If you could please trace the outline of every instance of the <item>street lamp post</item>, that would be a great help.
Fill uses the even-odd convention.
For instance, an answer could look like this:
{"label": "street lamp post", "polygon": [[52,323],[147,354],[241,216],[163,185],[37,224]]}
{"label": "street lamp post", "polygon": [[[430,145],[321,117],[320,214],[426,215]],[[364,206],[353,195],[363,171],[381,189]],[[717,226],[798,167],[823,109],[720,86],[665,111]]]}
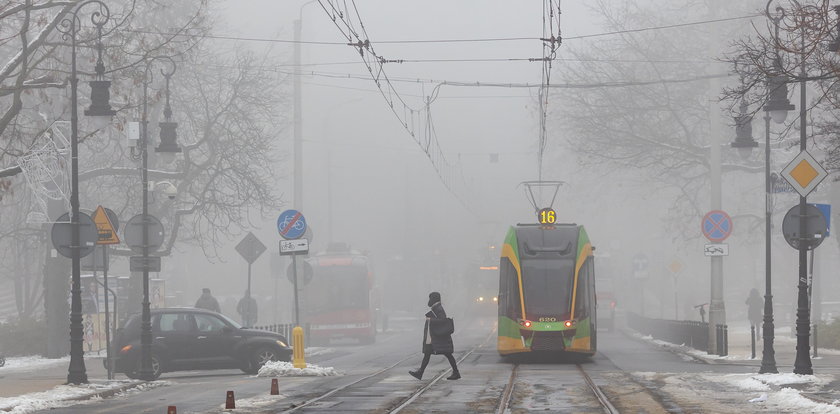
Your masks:
{"label": "street lamp post", "polygon": [[57,28],[62,34],[62,39],[71,41],[71,74],[70,78],[71,90],[71,186],[70,204],[71,206],[72,268],[70,331],[70,361],[67,382],[73,384],[88,383],[83,356],[83,332],[81,310],[81,291],[80,240],[79,217],[80,212],[78,175],[78,99],[77,90],[78,84],[76,58],[77,35],[81,27],[78,11],[90,4],[98,5],[98,10],[91,13],[91,22],[96,27],[98,60],[95,68],[97,80],[91,81],[91,106],[85,111],[85,115],[102,118],[107,122],[116,113],[111,108],[109,102],[109,91],[110,81],[104,80],[105,69],[102,60],[103,49],[101,41],[103,28],[110,18],[110,11],[104,3],[98,0],[89,0],[76,7],[71,16],[62,20]]}
{"label": "street lamp post", "polygon": [[138,145],[142,161],[141,174],[142,178],[143,226],[142,234],[143,250],[143,295],[141,319],[141,362],[138,377],[143,380],[150,381],[155,379],[155,369],[152,364],[151,351],[152,340],[149,289],[149,275],[148,260],[149,256],[148,201],[149,184],[148,177],[148,135],[147,131],[148,121],[148,86],[152,79],[151,71],[152,65],[157,59],[167,60],[171,66],[171,71],[160,71],[166,80],[166,102],[164,110],[165,121],[159,123],[161,131],[161,143],[154,151],[162,153],[174,154],[181,151],[176,142],[176,131],[177,123],[171,121],[170,93],[169,89],[170,79],[176,70],[176,63],[169,57],[154,57],[147,62],[144,74],[143,89],[143,109],[141,125],[141,139]]}
{"label": "street lamp post", "polygon": [[[767,80],[767,100],[764,107],[765,115],[765,254],[765,290],[763,324],[763,344],[762,361],[759,373],[778,373],[775,359],[774,342],[774,324],[771,273],[772,266],[771,257],[771,241],[772,211],[773,207],[770,156],[770,123],[771,119],[776,123],[781,124],[785,122],[788,112],[795,109],[788,99],[787,77],[783,73],[780,58],[776,49],[774,59],[774,70]],[[766,15],[774,25],[774,38],[778,39],[780,22],[785,17],[784,9],[780,7],[776,8],[777,15],[770,15],[770,5],[773,0],[769,0],[765,10]]]}
{"label": "street lamp post", "polygon": [[[799,267],[796,330],[797,341],[796,350],[796,356],[794,364],[794,374],[812,375],[813,371],[810,356],[810,306],[808,293],[807,256],[808,246],[803,239],[798,246]],[[802,52],[800,63],[800,152],[805,151],[807,142],[807,121],[806,88],[807,74],[804,51],[805,45],[805,37],[803,28],[802,39]],[[806,226],[807,196],[799,196],[799,234],[804,236]],[[795,0],[792,0],[800,11],[803,7]]]}

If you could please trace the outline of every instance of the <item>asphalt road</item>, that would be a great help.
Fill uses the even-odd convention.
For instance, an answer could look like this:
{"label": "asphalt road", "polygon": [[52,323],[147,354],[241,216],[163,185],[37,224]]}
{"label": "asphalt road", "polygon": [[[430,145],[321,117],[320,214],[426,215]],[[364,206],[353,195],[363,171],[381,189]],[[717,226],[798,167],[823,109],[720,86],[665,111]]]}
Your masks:
{"label": "asphalt road", "polygon": [[[463,378],[457,381],[446,381],[449,365],[442,356],[434,356],[421,382],[406,373],[419,365],[422,320],[405,321],[390,332],[381,334],[374,345],[340,344],[329,345],[332,352],[308,358],[307,363],[337,368],[343,375],[324,377],[280,377],[280,396],[268,396],[271,379],[252,377],[233,370],[166,373],[161,378],[167,385],[152,389],[48,411],[52,413],[165,413],[167,406],[175,405],[179,413],[223,413],[226,391],[235,391],[237,409],[233,412],[276,413],[284,412],[315,413],[391,412],[398,407],[401,413],[450,412],[496,412],[514,366],[518,365],[510,396],[509,412],[604,412],[593,393],[583,380],[576,360],[503,360],[495,350],[495,318],[460,319],[457,324],[459,331],[454,338]],[[669,389],[668,377],[638,375],[633,373],[667,373],[720,375],[730,373],[753,373],[754,367],[742,365],[708,365],[616,332],[600,331],[599,352],[595,357],[580,364],[621,412],[693,412],[705,410],[708,397],[692,399]],[[740,395],[720,398],[740,399]]]}

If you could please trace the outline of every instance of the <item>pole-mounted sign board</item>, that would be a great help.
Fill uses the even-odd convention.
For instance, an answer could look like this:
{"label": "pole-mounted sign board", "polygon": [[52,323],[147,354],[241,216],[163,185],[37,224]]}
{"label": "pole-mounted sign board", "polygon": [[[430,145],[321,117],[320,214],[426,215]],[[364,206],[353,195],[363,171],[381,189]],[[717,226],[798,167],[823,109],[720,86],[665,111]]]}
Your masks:
{"label": "pole-mounted sign board", "polygon": [[158,256],[130,256],[130,272],[141,272],[145,271],[152,272],[161,272],[161,258]]}
{"label": "pole-mounted sign board", "polygon": [[731,235],[733,225],[731,217],[725,212],[721,210],[714,210],[708,212],[703,218],[701,224],[701,229],[704,236],[710,241],[714,243],[720,243]]}
{"label": "pole-mounted sign board", "polygon": [[116,220],[116,216],[112,211],[110,215],[108,210],[107,210],[101,206],[98,206],[92,217],[97,229],[98,237],[96,244],[102,245],[119,244],[120,240],[117,234],[118,226],[118,221],[115,225],[112,216]]}
{"label": "pole-mounted sign board", "polygon": [[712,257],[715,256],[729,256],[729,245],[724,243],[716,243],[714,244],[705,244],[704,249],[704,255]]}
{"label": "pole-mounted sign board", "polygon": [[240,255],[250,264],[254,262],[266,249],[266,247],[253,233],[249,232],[237,245],[235,248]]}
{"label": "pole-mounted sign board", "polygon": [[804,149],[782,170],[781,174],[802,197],[807,197],[816,187],[821,182],[828,176],[828,172]]}
{"label": "pole-mounted sign board", "polygon": [[277,222],[278,231],[281,237],[287,240],[291,240],[298,239],[303,236],[306,230],[307,226],[305,218],[298,210],[286,210],[279,215]]}
{"label": "pole-mounted sign board", "polygon": [[307,239],[299,239],[295,240],[282,240],[279,245],[280,255],[306,254],[309,250],[309,244]]}

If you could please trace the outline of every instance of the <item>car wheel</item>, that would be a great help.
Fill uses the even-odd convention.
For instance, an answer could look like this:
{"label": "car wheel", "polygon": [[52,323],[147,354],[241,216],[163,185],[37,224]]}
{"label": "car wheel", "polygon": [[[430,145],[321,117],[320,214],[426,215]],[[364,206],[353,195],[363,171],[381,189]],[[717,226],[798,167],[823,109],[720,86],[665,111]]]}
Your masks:
{"label": "car wheel", "polygon": [[250,367],[254,374],[266,363],[270,361],[277,361],[281,360],[281,356],[277,350],[271,347],[265,346],[261,346],[256,348],[255,348],[251,355],[250,362],[251,362]]}
{"label": "car wheel", "polygon": [[[152,375],[152,380],[157,380],[162,373],[163,366],[160,359],[157,355],[153,354],[151,355]],[[131,379],[141,379],[139,374],[141,362],[139,357],[137,363],[137,368],[133,371],[124,373]]]}

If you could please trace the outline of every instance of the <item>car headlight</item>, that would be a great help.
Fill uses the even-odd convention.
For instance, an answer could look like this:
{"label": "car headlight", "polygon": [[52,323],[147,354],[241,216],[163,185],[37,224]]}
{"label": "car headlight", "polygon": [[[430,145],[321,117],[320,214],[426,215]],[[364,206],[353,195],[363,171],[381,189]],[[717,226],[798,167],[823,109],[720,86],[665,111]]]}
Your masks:
{"label": "car headlight", "polygon": [[279,345],[284,348],[288,347],[288,345],[282,341],[280,340],[276,340],[276,343]]}

